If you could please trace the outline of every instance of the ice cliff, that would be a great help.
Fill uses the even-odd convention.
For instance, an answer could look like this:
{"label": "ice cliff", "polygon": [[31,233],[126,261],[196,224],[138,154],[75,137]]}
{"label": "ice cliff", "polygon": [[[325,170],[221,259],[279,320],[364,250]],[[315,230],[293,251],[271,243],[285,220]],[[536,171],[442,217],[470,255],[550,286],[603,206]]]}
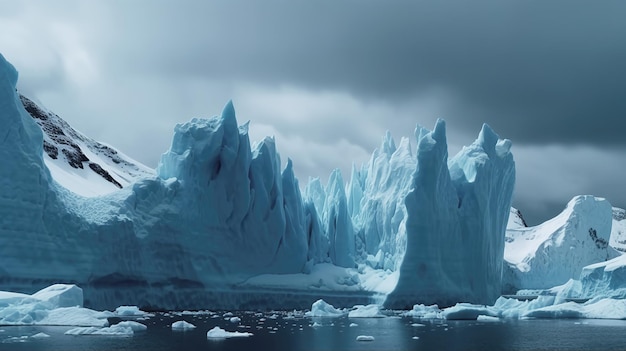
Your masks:
{"label": "ice cliff", "polygon": [[[17,71],[0,56],[0,151],[3,162],[0,174],[0,283],[5,290],[30,292],[57,282],[81,285],[87,307],[106,308],[127,304],[167,308],[261,308],[273,303],[287,308],[307,306],[321,295],[390,293],[387,300],[388,307],[409,306],[418,301],[445,304],[461,301],[492,303],[499,294],[502,271],[505,228],[510,209],[515,173],[509,140],[502,140],[485,124],[475,142],[448,161],[445,122],[438,121],[433,131],[417,128],[415,150],[407,138],[397,145],[388,133],[368,164],[360,168],[355,166],[347,185],[339,171],[333,172],[326,186],[312,179],[302,194],[290,159],[283,168],[272,137],[251,146],[246,124],[239,127],[232,104],[228,103],[219,117],[192,120],[175,127],[172,144],[153,173],[110,147],[94,142],[65,126],[57,130],[61,119],[15,91]],[[84,193],[70,188],[80,178],[106,185],[110,191]],[[392,285],[379,283],[386,279],[398,281]]]}
{"label": "ice cliff", "polygon": [[440,119],[432,132],[422,128],[415,133],[418,141],[416,169],[413,174],[411,188],[404,200],[407,212],[406,225],[406,252],[400,267],[398,284],[387,300],[389,306],[404,306],[411,301],[419,300],[424,303],[450,304],[456,301],[475,301],[479,303],[488,303],[495,300],[500,294],[504,244],[504,234],[511,205],[515,176],[515,170],[510,141],[501,139],[485,124],[476,141],[468,147],[464,147],[455,157],[448,161],[445,125]]}
{"label": "ice cliff", "polygon": [[[30,100],[21,99],[15,89],[17,71],[2,57],[0,61],[0,122],[3,126],[0,150],[4,165],[0,169],[0,283],[13,291],[31,291],[54,282],[76,283],[84,288],[86,304],[93,306],[109,307],[132,298],[139,304],[167,307],[192,307],[211,298],[210,293],[200,302],[195,296],[207,291],[232,289],[233,284],[260,273],[300,273],[306,264],[308,251],[305,213],[298,183],[294,176],[290,162],[282,172],[273,139],[268,138],[250,148],[246,125],[238,128],[232,105],[228,104],[219,118],[196,120],[177,126],[172,146],[163,156],[155,176],[148,173],[119,190],[99,197],[84,197],[65,188],[52,177],[44,160],[42,149],[49,139],[24,107],[37,108]],[[68,147],[68,141],[58,144]]]}

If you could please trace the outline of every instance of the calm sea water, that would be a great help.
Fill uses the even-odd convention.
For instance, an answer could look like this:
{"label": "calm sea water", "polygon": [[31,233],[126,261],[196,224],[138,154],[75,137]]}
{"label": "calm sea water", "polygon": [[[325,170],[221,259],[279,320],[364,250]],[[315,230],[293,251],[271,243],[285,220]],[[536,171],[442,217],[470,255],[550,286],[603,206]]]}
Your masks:
{"label": "calm sea water", "polygon": [[[626,321],[576,320],[529,320],[494,322],[456,321],[428,321],[402,317],[391,317],[380,319],[334,319],[288,318],[284,315],[271,319],[269,314],[261,316],[243,312],[234,314],[242,319],[238,324],[223,319],[221,313],[217,319],[207,315],[197,316],[172,316],[165,314],[157,314],[148,320],[140,321],[148,326],[148,331],[136,333],[131,337],[93,336],[71,336],[63,334],[70,327],[18,327],[0,326],[0,350],[26,350],[30,351],[45,350],[212,350],[495,350],[626,350]],[[254,333],[253,337],[212,340],[206,339],[206,332],[216,325],[230,331],[246,331]],[[178,320],[185,320],[198,326],[194,331],[178,332],[170,330],[170,324]],[[375,337],[374,342],[355,341],[358,335],[369,335]],[[49,334],[50,338],[40,339],[27,338],[39,332]],[[323,325],[312,327],[314,321]],[[425,326],[412,326],[416,322]],[[359,325],[350,327],[351,322]]]}

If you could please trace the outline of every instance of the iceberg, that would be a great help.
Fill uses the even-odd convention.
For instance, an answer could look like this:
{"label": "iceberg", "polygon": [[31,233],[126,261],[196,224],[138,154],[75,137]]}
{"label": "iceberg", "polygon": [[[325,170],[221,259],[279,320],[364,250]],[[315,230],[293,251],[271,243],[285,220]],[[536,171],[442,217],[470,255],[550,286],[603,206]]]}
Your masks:
{"label": "iceberg", "polygon": [[[31,292],[60,281],[82,286],[85,306],[106,310],[126,304],[154,309],[200,309],[302,308],[322,297],[350,306],[359,303],[383,302],[387,308],[411,307],[416,301],[450,306],[457,302],[492,303],[500,294],[505,231],[510,210],[515,170],[510,141],[501,139],[485,124],[475,142],[448,161],[445,121],[439,120],[432,132],[418,127],[416,149],[406,137],[397,146],[388,132],[366,166],[354,168],[347,184],[338,170],[332,173],[325,187],[315,178],[301,190],[290,159],[283,168],[273,137],[251,144],[247,124],[238,125],[232,102],[227,103],[219,117],[195,119],[176,125],[171,146],[162,156],[156,170],[151,170],[109,146],[90,139],[69,127],[61,118],[16,91],[17,70],[0,55],[0,156],[4,162],[0,170],[0,282],[9,290]],[[70,289],[57,304],[70,307],[77,289]]]}
{"label": "iceberg", "polygon": [[515,167],[510,148],[512,143],[508,140],[500,140],[489,126],[484,125],[476,141],[468,147],[464,147],[455,157],[448,161],[445,123],[440,119],[432,132],[422,128],[415,132],[418,140],[416,166],[412,179],[412,187],[404,200],[407,212],[406,225],[406,251],[399,269],[398,283],[393,292],[387,297],[386,306],[397,308],[410,306],[410,302],[435,303],[442,305],[451,305],[461,300],[478,303],[492,303],[500,295],[505,232],[511,205],[515,176]]}
{"label": "iceberg", "polygon": [[0,325],[32,325],[87,326],[100,328],[108,325],[108,318],[114,314],[108,312],[101,312],[83,308],[82,289],[74,285],[55,284],[55,285],[45,288],[31,295],[0,291]]}
{"label": "iceberg", "polygon": [[423,319],[437,319],[441,318],[442,311],[438,305],[433,305],[427,306],[423,304],[417,304],[412,307],[412,309],[402,314],[404,316]]}
{"label": "iceberg", "polygon": [[311,310],[304,315],[307,317],[330,317],[334,318],[344,316],[348,313],[344,310],[335,308],[334,306],[329,304],[323,300],[319,299],[311,305]]}

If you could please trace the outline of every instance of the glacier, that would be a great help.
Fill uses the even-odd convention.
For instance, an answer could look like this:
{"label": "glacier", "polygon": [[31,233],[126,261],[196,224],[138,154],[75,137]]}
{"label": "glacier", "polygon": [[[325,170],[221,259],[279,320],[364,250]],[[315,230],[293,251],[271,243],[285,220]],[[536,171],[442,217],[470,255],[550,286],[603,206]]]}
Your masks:
{"label": "glacier", "polygon": [[[33,291],[58,282],[81,285],[87,306],[103,309],[126,304],[163,309],[304,307],[321,296],[341,304],[369,303],[375,298],[394,308],[410,306],[417,301],[447,305],[460,301],[490,304],[500,295],[505,236],[515,178],[515,166],[508,139],[502,140],[485,124],[476,141],[448,160],[445,121],[439,120],[432,131],[420,127],[415,131],[416,148],[404,137],[397,146],[389,132],[366,166],[354,167],[348,183],[338,170],[332,173],[326,186],[314,178],[301,190],[290,159],[283,168],[273,137],[251,144],[247,124],[238,125],[233,105],[229,102],[218,117],[207,119],[196,118],[175,127],[172,143],[153,172],[106,144],[97,143],[61,124],[61,118],[16,92],[17,70],[0,56],[0,124],[7,127],[0,137],[0,249],[0,285],[7,291]],[[72,185],[96,182],[101,189],[93,192]]]}

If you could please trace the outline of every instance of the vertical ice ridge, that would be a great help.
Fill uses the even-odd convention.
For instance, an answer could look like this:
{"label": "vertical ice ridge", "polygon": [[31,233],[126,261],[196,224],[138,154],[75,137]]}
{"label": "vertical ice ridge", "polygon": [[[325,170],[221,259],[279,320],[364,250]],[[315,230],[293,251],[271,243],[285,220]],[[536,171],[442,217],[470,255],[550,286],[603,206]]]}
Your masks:
{"label": "vertical ice ridge", "polygon": [[505,229],[511,202],[514,183],[514,162],[508,148],[496,156],[497,135],[485,124],[476,140],[448,162],[445,122],[438,120],[432,133],[421,128],[416,133],[418,140],[417,164],[413,176],[412,188],[404,200],[408,216],[406,223],[407,248],[399,271],[400,275],[396,289],[389,295],[386,303],[391,307],[407,307],[410,301],[445,304],[463,301],[482,303],[492,303],[500,292]]}

